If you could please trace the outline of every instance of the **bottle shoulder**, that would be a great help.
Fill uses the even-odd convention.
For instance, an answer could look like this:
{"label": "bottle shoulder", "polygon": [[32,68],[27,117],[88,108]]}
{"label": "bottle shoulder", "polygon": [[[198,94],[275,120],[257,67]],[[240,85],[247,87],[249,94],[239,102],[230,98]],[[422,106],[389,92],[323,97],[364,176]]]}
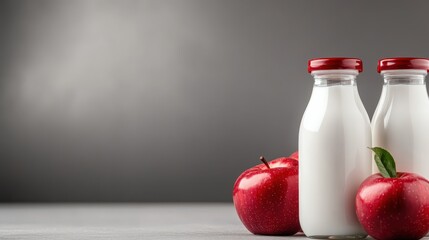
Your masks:
{"label": "bottle shoulder", "polygon": [[364,107],[357,90],[356,86],[343,87],[341,86],[337,86],[333,87],[314,87],[303,117],[328,117],[332,115],[336,116],[339,115],[362,114],[366,116],[368,115]]}
{"label": "bottle shoulder", "polygon": [[329,92],[325,89],[314,89],[311,97],[303,116],[301,123],[301,128],[310,130],[311,131],[317,131],[321,128],[331,128],[340,127],[344,128],[356,126],[365,126],[365,130],[369,129],[370,125],[369,117],[357,92],[357,87],[343,90],[341,89],[335,92]]}
{"label": "bottle shoulder", "polygon": [[373,116],[372,123],[373,127],[376,127],[380,125],[388,125],[392,121],[405,123],[408,122],[418,122],[423,119],[428,122],[429,118],[429,99],[427,93],[426,88],[423,84],[422,86],[388,86],[390,87],[383,86],[383,90]]}

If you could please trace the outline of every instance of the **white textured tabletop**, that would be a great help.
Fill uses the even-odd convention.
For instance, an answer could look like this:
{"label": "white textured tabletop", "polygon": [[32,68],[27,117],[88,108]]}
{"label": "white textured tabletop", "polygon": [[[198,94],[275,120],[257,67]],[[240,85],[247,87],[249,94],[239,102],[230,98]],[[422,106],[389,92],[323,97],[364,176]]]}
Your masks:
{"label": "white textured tabletop", "polygon": [[[0,205],[0,239],[113,239],[173,239],[177,240],[186,239],[275,239],[280,237],[258,236],[250,234],[239,221],[232,204],[189,204],[36,204],[26,205],[20,204]],[[294,236],[287,239],[306,239],[302,236]]]}

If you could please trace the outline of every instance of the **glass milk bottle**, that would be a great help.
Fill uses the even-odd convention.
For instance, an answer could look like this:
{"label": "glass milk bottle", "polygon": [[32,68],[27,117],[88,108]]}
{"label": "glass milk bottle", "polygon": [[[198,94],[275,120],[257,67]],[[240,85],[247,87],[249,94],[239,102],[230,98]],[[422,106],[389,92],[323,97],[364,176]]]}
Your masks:
{"label": "glass milk bottle", "polygon": [[[382,147],[390,151],[395,158],[397,171],[405,172],[415,172],[429,179],[429,100],[426,87],[425,78],[429,69],[429,59],[415,58],[390,58],[379,60],[378,67],[378,72],[384,77],[384,83],[380,99],[372,120],[372,134],[373,145]],[[373,165],[373,172],[378,172],[375,162]]]}
{"label": "glass milk bottle", "polygon": [[358,188],[364,179],[371,175],[371,151],[367,148],[371,146],[371,134],[369,118],[360,98],[356,84],[356,77],[362,70],[362,61],[354,58],[322,58],[309,61],[308,70],[314,77],[314,85],[311,97],[302,119],[299,134],[299,216],[302,229],[307,236],[313,238],[363,238],[367,235],[359,223],[355,213],[355,198]]}

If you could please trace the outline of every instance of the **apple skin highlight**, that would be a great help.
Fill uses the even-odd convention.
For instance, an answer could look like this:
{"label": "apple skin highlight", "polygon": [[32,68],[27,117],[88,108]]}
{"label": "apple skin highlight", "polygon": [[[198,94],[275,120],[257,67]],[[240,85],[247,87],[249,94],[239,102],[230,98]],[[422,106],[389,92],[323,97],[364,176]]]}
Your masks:
{"label": "apple skin highlight", "polygon": [[299,160],[299,153],[300,152],[296,151],[290,155],[289,158],[293,158],[294,159]]}

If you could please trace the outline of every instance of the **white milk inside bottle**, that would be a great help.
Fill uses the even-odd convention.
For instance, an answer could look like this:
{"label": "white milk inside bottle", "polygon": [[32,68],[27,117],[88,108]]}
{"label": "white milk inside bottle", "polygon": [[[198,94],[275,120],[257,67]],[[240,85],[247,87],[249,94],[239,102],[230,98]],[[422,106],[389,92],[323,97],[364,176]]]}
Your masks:
{"label": "white milk inside bottle", "polygon": [[[372,120],[372,133],[373,145],[384,148],[391,152],[395,158],[397,171],[417,173],[429,179],[429,162],[428,158],[429,154],[429,101],[425,81],[425,77],[429,68],[429,59],[407,58],[392,58],[379,60],[379,70],[384,78],[384,83],[380,100]],[[378,172],[376,165],[373,163],[373,172]]]}
{"label": "white milk inside bottle", "polygon": [[363,238],[367,235],[359,223],[355,213],[355,198],[358,188],[364,179],[371,174],[371,151],[367,148],[371,146],[371,134],[369,118],[360,99],[356,83],[356,77],[362,69],[362,62],[358,59],[327,58],[309,60],[309,71],[315,77],[315,82],[310,100],[302,119],[299,134],[299,210],[301,227],[307,236],[313,238]]}

